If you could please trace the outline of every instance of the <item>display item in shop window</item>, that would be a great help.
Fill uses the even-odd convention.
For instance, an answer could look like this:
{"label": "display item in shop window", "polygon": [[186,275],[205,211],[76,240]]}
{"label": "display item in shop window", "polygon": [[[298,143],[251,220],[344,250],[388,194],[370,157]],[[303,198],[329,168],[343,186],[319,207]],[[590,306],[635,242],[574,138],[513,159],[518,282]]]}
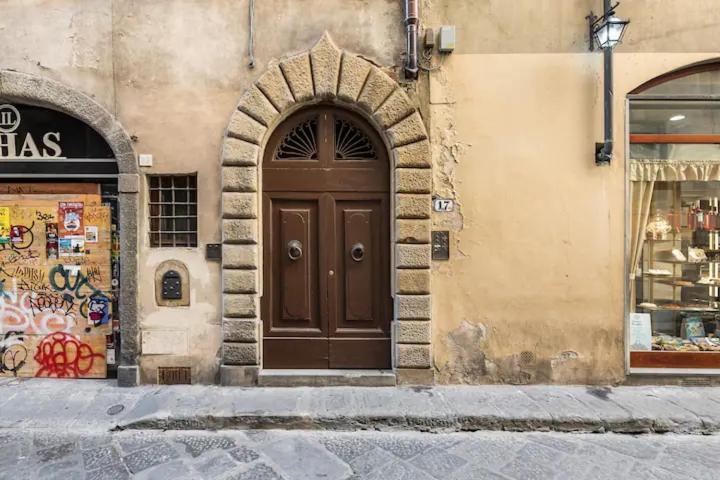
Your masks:
{"label": "display item in shop window", "polygon": [[671,276],[673,275],[671,271],[666,269],[648,269],[647,274],[650,276]]}
{"label": "display item in shop window", "polygon": [[646,232],[649,238],[656,240],[666,240],[668,236],[673,230],[672,226],[666,217],[659,211],[657,211],[653,219],[646,225]]}
{"label": "display item in shop window", "polygon": [[672,249],[671,253],[674,259],[678,261],[683,262],[687,261],[687,257],[678,249]]}
{"label": "display item in shop window", "polygon": [[703,322],[700,317],[693,316],[682,319],[681,328],[682,338],[690,340],[697,337],[705,337],[705,331]]}
{"label": "display item in shop window", "polygon": [[60,237],[79,235],[84,234],[83,216],[84,202],[60,202],[58,206],[58,210],[60,230]]}
{"label": "display item in shop window", "polygon": [[704,249],[696,247],[688,247],[688,261],[691,263],[702,263],[707,261],[707,256]]}

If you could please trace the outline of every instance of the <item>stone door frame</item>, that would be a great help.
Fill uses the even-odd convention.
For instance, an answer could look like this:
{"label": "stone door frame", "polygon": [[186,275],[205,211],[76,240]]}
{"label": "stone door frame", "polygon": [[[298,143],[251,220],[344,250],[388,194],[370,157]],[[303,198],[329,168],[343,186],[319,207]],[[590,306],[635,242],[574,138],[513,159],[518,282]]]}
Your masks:
{"label": "stone door frame", "polygon": [[262,365],[260,303],[262,279],[261,226],[261,161],[269,136],[281,122],[297,110],[323,102],[360,113],[376,129],[390,154],[392,205],[391,241],[395,246],[391,263],[394,306],[392,357],[398,383],[430,384],[434,378],[431,353],[431,299],[430,295],[432,163],[427,133],[421,117],[402,87],[374,64],[357,55],[339,49],[327,33],[308,51],[270,64],[267,70],[242,96],[225,132],[222,153],[222,240],[223,340],[220,379],[222,385],[255,385]]}
{"label": "stone door frame", "polygon": [[112,150],[118,165],[118,202],[121,252],[120,287],[121,285],[119,304],[120,311],[121,345],[118,369],[118,386],[136,386],[139,382],[138,358],[139,352],[137,310],[137,232],[139,205],[139,173],[135,155],[130,137],[113,115],[89,96],[55,81],[38,76],[9,70],[0,70],[0,103],[20,103],[47,108],[68,114],[93,128],[105,139]]}

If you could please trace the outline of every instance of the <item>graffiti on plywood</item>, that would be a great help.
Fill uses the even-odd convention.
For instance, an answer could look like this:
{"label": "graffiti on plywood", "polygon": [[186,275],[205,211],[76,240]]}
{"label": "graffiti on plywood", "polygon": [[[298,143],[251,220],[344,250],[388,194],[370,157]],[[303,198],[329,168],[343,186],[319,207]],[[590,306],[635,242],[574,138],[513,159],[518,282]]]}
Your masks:
{"label": "graffiti on plywood", "polygon": [[60,332],[55,332],[45,337],[37,346],[34,358],[41,368],[37,372],[35,376],[40,377],[56,377],[60,378],[71,377],[77,378],[89,374],[95,362],[104,360],[105,355],[94,352],[92,347],[71,334]]}
{"label": "graffiti on plywood", "polygon": [[[85,203],[82,212],[91,219],[97,232],[91,251],[79,251],[77,255],[63,257],[57,254],[56,225],[59,221],[58,202],[48,201],[40,205],[0,205],[7,210],[10,227],[7,243],[0,243],[0,376],[104,377],[106,372],[105,355],[107,335],[111,333],[113,297],[110,251],[111,240],[109,207]],[[74,211],[66,209],[67,219],[72,225]]]}

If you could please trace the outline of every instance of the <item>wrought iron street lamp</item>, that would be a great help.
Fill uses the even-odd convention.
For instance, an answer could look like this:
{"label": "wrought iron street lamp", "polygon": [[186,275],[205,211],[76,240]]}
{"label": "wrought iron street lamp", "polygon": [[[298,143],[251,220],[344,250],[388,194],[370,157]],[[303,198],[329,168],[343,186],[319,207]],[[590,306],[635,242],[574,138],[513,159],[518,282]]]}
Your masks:
{"label": "wrought iron street lamp", "polygon": [[621,42],[625,33],[629,20],[622,20],[615,16],[615,10],[619,5],[619,1],[611,7],[611,0],[603,0],[604,6],[603,15],[599,18],[592,13],[587,17],[589,25],[589,45],[590,51],[595,51],[597,47],[603,50],[604,58],[604,143],[596,143],[595,156],[596,165],[603,165],[610,164],[613,152],[613,68],[612,56],[613,48]]}

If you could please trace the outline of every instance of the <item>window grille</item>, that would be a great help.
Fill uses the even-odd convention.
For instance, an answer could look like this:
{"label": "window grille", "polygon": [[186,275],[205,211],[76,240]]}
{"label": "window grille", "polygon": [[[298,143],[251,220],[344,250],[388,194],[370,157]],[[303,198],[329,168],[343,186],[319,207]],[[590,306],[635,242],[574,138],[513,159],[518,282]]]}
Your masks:
{"label": "window grille", "polygon": [[148,175],[150,199],[150,247],[197,247],[197,175]]}

